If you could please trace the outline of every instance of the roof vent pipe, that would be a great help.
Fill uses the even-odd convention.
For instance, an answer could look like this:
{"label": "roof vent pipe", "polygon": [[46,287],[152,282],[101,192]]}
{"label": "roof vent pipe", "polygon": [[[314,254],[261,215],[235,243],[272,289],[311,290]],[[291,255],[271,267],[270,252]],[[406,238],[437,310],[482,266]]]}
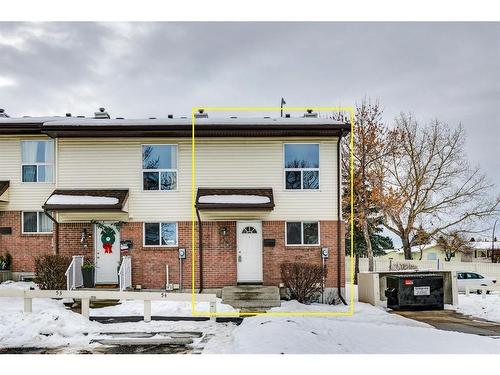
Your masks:
{"label": "roof vent pipe", "polygon": [[313,110],[311,109],[307,109],[307,111],[304,115],[304,118],[318,118],[318,114],[317,112],[313,112]]}
{"label": "roof vent pipe", "polygon": [[110,115],[105,111],[105,108],[101,107],[100,109],[99,107],[99,112],[95,112],[95,117],[93,118],[100,119],[110,119]]}
{"label": "roof vent pipe", "polygon": [[5,114],[5,110],[2,108],[0,108],[0,118],[8,118],[10,117],[6,112]]}
{"label": "roof vent pipe", "polygon": [[203,110],[205,109],[200,108],[199,110],[198,108],[198,113],[195,113],[194,116],[196,118],[208,118],[208,114]]}

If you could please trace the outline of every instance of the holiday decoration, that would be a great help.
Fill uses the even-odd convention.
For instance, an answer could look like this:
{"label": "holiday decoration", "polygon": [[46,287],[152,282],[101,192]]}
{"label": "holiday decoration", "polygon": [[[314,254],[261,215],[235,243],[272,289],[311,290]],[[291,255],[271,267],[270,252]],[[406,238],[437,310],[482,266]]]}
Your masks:
{"label": "holiday decoration", "polygon": [[112,254],[112,247],[116,240],[116,233],[115,228],[118,232],[120,229],[121,223],[119,222],[108,225],[98,222],[93,222],[101,231],[101,241],[103,245],[104,253],[107,254]]}

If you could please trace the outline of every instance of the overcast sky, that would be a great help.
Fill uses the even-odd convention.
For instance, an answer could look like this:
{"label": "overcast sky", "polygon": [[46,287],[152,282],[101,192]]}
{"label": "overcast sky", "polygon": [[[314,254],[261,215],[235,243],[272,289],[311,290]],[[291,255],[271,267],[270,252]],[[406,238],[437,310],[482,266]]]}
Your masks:
{"label": "overcast sky", "polygon": [[389,124],[400,111],[412,111],[421,123],[436,118],[454,125],[461,122],[467,130],[467,149],[472,162],[480,165],[493,181],[500,187],[500,23],[137,23],[127,24],[59,23],[44,24],[0,23],[0,107],[12,116],[74,113],[89,115],[103,105],[113,117],[161,117],[171,113],[175,115],[188,115],[192,106],[279,106],[282,95],[290,106],[321,106],[352,105],[366,96],[379,100],[385,109],[385,119]]}

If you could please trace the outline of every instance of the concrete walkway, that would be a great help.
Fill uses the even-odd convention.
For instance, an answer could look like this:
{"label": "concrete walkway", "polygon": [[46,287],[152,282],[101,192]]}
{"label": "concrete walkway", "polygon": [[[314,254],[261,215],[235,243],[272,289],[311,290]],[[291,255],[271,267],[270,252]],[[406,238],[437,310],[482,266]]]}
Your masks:
{"label": "concrete walkway", "polygon": [[468,316],[462,314],[452,310],[437,310],[435,311],[393,311],[392,313],[411,319],[426,323],[433,326],[438,329],[448,331],[452,331],[491,337],[498,338],[500,339],[500,324],[482,319]]}

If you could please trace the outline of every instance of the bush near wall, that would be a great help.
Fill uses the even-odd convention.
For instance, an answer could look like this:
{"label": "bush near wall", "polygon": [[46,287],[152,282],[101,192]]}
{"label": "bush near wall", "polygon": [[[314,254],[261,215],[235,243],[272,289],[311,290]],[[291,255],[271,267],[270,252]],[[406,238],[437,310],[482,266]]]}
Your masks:
{"label": "bush near wall", "polygon": [[69,257],[58,255],[45,255],[35,259],[35,281],[38,285],[40,289],[50,290],[61,289],[66,289],[66,278],[65,273],[71,262],[71,258]]}
{"label": "bush near wall", "polygon": [[288,289],[291,297],[301,303],[309,303],[313,301],[321,291],[324,279],[326,278],[327,270],[323,266],[306,263],[299,263],[285,262],[280,265],[281,275],[282,281]]}
{"label": "bush near wall", "polygon": [[12,261],[12,257],[10,253],[8,252],[4,255],[0,255],[0,270],[9,270],[11,269]]}

